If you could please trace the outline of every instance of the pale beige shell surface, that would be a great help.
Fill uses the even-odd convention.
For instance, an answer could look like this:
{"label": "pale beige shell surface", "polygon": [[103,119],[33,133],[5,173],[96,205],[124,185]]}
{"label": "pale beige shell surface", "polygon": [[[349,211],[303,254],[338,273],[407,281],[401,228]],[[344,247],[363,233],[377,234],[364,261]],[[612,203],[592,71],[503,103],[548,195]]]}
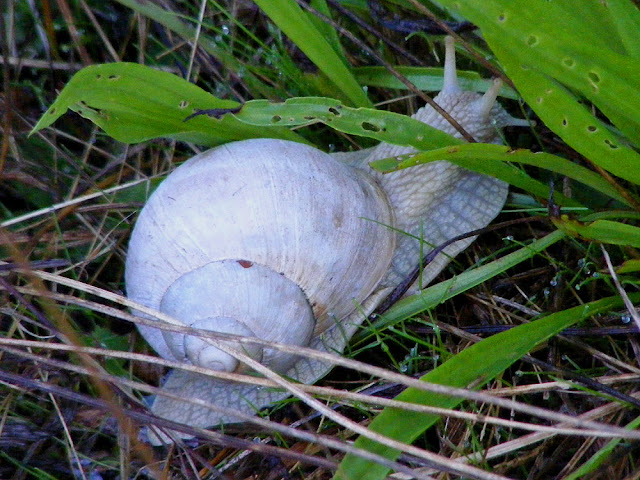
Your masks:
{"label": "pale beige shell surface", "polygon": [[[125,275],[128,297],[148,307],[159,309],[164,294],[178,278],[209,263],[232,259],[242,262],[253,262],[267,267],[291,280],[303,290],[317,318],[316,335],[352,311],[369,296],[387,270],[394,247],[394,233],[385,225],[392,225],[394,221],[386,196],[370,178],[341,164],[319,150],[297,143],[267,139],[255,139],[225,145],[196,156],[175,170],[156,190],[141,213],[131,237]],[[167,358],[174,358],[159,330],[143,327],[141,331],[157,352]],[[277,298],[265,307],[265,317],[280,315]],[[219,289],[236,287],[222,284]]]}

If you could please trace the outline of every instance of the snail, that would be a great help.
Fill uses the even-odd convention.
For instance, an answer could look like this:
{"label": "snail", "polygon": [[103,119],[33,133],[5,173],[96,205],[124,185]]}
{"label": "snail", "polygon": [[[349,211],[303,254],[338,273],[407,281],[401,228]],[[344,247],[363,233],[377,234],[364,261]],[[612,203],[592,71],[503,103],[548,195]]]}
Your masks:
{"label": "snail", "polygon": [[[330,155],[305,144],[273,139],[254,139],[230,143],[198,154],[174,170],[153,193],[139,215],[130,240],[125,269],[126,294],[136,302],[162,312],[194,328],[341,353],[361,323],[386,293],[404,279],[428,249],[456,236],[487,225],[501,209],[507,196],[507,184],[442,161],[384,175],[375,172],[367,165],[370,161],[411,152],[411,148],[384,144],[359,152]],[[500,84],[496,83],[483,95],[461,90],[457,83],[453,39],[446,39],[444,86],[435,101],[461,124],[478,142],[500,142],[499,127],[528,124],[511,116],[495,101]],[[227,381],[177,369],[171,373],[162,388],[181,397],[190,397],[249,413],[286,396],[286,392]],[[226,372],[246,372],[250,369],[231,355],[199,337],[139,325],[142,335],[160,356]],[[327,373],[331,365],[260,345],[223,340],[228,347],[239,350],[278,373],[304,383],[312,383]],[[210,427],[239,420],[232,416],[172,398],[157,396],[151,410],[161,417],[198,427]],[[473,238],[453,243],[422,272],[422,285],[428,283],[454,256],[470,244]],[[453,135],[458,133],[429,106],[420,109],[413,117]]]}

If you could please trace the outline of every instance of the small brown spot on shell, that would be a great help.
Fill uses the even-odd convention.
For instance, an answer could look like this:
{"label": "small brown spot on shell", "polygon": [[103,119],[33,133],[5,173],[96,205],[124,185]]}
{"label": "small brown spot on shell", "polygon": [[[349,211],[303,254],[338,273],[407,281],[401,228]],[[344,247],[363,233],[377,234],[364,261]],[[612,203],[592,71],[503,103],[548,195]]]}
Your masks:
{"label": "small brown spot on shell", "polygon": [[237,263],[244,268],[250,268],[253,266],[253,262],[252,262],[248,260],[237,260]]}

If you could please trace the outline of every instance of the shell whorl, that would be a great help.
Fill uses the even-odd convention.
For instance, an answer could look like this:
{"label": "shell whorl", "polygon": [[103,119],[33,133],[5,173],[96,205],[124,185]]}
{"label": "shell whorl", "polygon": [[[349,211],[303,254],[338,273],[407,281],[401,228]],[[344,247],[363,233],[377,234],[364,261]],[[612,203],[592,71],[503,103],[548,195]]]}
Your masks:
{"label": "shell whorl", "polygon": [[[208,263],[178,278],[168,289],[161,301],[160,310],[194,328],[293,345],[304,346],[308,344],[315,327],[315,318],[305,295],[301,288],[285,276],[267,267],[241,258]],[[169,348],[177,358],[215,370],[233,372],[241,369],[238,360],[200,338],[189,335],[178,335],[172,332],[163,332],[163,336]],[[282,373],[293,365],[295,358],[281,353],[278,349],[264,348],[259,344],[239,343],[229,339],[225,344],[247,354],[275,371]],[[273,310],[272,305],[277,305],[277,311]],[[286,303],[277,301],[286,298]]]}
{"label": "shell whorl", "polygon": [[[205,318],[224,318],[222,330],[217,330],[212,321],[205,329],[230,333],[231,317],[239,328],[238,334],[253,332],[258,338],[305,346],[311,335],[318,336],[355,309],[371,294],[388,268],[395,244],[394,233],[386,226],[393,225],[394,218],[386,196],[371,178],[342,164],[317,149],[298,143],[268,139],[253,139],[229,144],[204,152],[181,165],[155,191],[140,214],[131,237],[125,275],[128,297],[144,305],[170,313],[190,326],[196,322],[202,327]],[[170,359],[198,361],[201,357],[210,366],[227,370],[236,368],[235,362],[222,355],[220,361],[213,356],[183,351],[186,346],[201,348],[206,343],[143,326],[140,331],[159,354]],[[273,353],[255,351],[251,353],[271,360],[278,371],[286,370],[292,362]],[[267,277],[283,283],[281,295],[272,287],[259,286]],[[294,333],[291,341],[271,328],[270,323],[282,324],[284,333]],[[223,306],[215,307],[208,302],[214,298]],[[190,317],[189,306],[200,313]],[[296,327],[287,332],[287,325],[295,323]]]}

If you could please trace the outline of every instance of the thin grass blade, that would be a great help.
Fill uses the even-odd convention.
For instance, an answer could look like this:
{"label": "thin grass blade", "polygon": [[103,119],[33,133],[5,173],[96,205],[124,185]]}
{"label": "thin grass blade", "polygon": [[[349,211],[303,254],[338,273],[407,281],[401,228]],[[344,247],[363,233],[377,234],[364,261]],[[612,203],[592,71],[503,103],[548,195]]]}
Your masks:
{"label": "thin grass blade", "polygon": [[[537,345],[547,340],[564,329],[594,315],[605,312],[622,305],[624,301],[619,297],[610,297],[562,311],[498,334],[483,340],[463,351],[421,378],[422,381],[463,388],[468,387],[476,388],[485,384],[525,355]],[[424,415],[393,408],[386,408],[372,422],[369,428],[374,431],[397,440],[410,443],[437,421],[440,417],[435,415]],[[343,460],[334,478],[342,480],[382,480],[390,472],[387,468],[353,455],[347,455]],[[449,408],[457,406],[463,400],[409,388],[396,397],[396,399],[412,403]],[[356,447],[363,448],[391,459],[397,458],[402,452],[360,436],[355,443]],[[634,301],[640,300],[640,294],[634,294]]]}

